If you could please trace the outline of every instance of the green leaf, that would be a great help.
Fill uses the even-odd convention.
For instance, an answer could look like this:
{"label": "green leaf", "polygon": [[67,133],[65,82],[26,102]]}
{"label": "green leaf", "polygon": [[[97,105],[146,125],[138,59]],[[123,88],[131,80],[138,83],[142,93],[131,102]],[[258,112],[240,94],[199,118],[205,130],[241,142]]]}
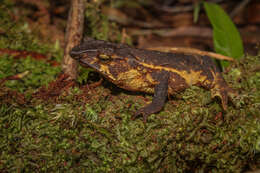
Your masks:
{"label": "green leaf", "polygon": [[199,15],[201,3],[199,0],[199,2],[195,2],[194,6],[193,15],[193,22],[196,23],[197,23]]}
{"label": "green leaf", "polygon": [[[242,57],[244,53],[243,50],[243,46],[241,38],[239,33],[237,29],[232,21],[222,8],[218,5],[217,4],[204,2],[204,7],[206,11],[208,17],[213,27],[213,38],[215,51],[218,53],[238,59]],[[224,67],[226,62],[221,62]]]}

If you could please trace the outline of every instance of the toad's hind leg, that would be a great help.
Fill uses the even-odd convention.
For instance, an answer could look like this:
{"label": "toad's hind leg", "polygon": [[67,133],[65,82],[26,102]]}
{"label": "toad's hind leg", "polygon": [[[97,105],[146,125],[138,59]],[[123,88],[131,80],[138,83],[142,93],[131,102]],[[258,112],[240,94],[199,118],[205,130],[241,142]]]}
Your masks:
{"label": "toad's hind leg", "polygon": [[222,108],[226,111],[227,109],[228,101],[229,97],[231,100],[232,98],[235,94],[234,90],[229,87],[222,76],[221,76],[220,72],[217,72],[215,75],[214,79],[213,86],[211,89],[211,97],[213,98],[217,96],[221,99]]}

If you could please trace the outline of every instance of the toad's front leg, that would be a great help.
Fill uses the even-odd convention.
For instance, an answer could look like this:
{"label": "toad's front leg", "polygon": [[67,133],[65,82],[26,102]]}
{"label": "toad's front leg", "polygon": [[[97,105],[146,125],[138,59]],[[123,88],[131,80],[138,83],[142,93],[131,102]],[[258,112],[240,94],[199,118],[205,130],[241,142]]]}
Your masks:
{"label": "toad's front leg", "polygon": [[162,72],[158,72],[155,76],[156,79],[159,83],[155,86],[153,99],[151,103],[144,107],[140,109],[134,114],[132,118],[135,119],[138,115],[142,115],[143,117],[143,121],[146,122],[148,116],[151,114],[159,112],[163,108],[167,98],[168,94],[168,87],[169,73],[165,71],[160,71]]}

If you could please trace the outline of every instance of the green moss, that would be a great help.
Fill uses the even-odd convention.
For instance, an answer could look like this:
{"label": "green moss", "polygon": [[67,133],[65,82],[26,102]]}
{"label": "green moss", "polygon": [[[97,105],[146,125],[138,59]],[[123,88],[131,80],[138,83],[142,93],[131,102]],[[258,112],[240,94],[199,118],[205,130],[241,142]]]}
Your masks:
{"label": "green moss", "polygon": [[[197,171],[233,172],[242,170],[247,166],[257,162],[257,155],[259,155],[259,138],[260,134],[259,123],[259,72],[245,73],[240,74],[241,80],[233,80],[234,74],[233,69],[225,78],[236,88],[240,88],[240,96],[236,99],[244,104],[229,106],[229,111],[221,115],[218,99],[204,102],[199,101],[204,97],[208,96],[209,92],[195,86],[167,102],[164,111],[156,115],[152,115],[148,118],[148,122],[144,124],[141,118],[131,121],[131,116],[137,108],[141,107],[144,103],[138,96],[129,94],[113,87],[109,89],[101,86],[89,92],[88,103],[78,102],[75,96],[82,93],[76,88],[71,90],[67,96],[62,96],[62,103],[45,103],[35,100],[30,104],[20,107],[2,104],[0,110],[0,137],[2,142],[0,148],[1,171],[19,170],[28,171],[36,169],[43,171],[52,171],[56,170],[67,171],[80,171],[87,170],[93,172],[106,172],[110,171],[123,172],[140,172],[163,171],[170,172]],[[258,62],[258,57],[248,57],[241,61],[250,63],[240,63],[232,68],[240,70]],[[115,90],[118,95],[111,95],[111,90]]]}
{"label": "green moss", "polygon": [[20,80],[11,80],[6,82],[5,85],[6,86],[13,89],[17,89],[19,92],[23,92],[29,89],[36,89],[40,87],[41,86],[47,86],[49,82],[53,81],[58,73],[61,71],[60,67],[51,67],[51,65],[42,60],[35,60],[31,58],[21,59],[16,59],[18,60],[13,59],[13,57],[6,56],[2,56],[0,59],[0,64],[2,64],[0,67],[0,78],[2,78],[20,73],[27,71],[30,73],[24,77]]}
{"label": "green moss", "polygon": [[[61,71],[60,67],[53,67],[45,61],[49,60],[60,61],[62,57],[62,50],[58,44],[54,45],[41,44],[37,38],[33,35],[32,35],[27,23],[21,20],[14,22],[10,15],[14,10],[13,4],[7,0],[5,0],[0,6],[0,26],[1,31],[0,42],[0,48],[5,49],[12,51],[20,50],[24,50],[27,52],[32,52],[41,53],[46,56],[46,60],[36,60],[29,57],[22,57],[19,59],[15,59],[11,56],[7,54],[0,57],[0,79],[9,76],[28,71],[30,73],[18,81],[16,80],[8,81],[4,84],[9,88],[16,89],[21,92],[30,89],[35,89],[41,86],[46,85],[51,81],[55,79],[55,75]],[[51,53],[51,56],[47,55]]]}

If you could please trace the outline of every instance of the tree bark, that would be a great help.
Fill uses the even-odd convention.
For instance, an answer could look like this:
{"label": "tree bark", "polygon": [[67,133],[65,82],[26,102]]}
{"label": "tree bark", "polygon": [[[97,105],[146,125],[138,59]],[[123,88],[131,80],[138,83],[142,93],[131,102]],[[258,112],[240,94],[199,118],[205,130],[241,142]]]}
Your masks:
{"label": "tree bark", "polygon": [[77,68],[78,64],[75,60],[70,57],[69,53],[72,48],[80,43],[83,34],[84,18],[85,0],[71,0],[71,7],[69,13],[68,19],[65,36],[65,42],[64,55],[62,65],[62,69],[65,74],[69,75],[69,78],[75,80],[77,76]]}

